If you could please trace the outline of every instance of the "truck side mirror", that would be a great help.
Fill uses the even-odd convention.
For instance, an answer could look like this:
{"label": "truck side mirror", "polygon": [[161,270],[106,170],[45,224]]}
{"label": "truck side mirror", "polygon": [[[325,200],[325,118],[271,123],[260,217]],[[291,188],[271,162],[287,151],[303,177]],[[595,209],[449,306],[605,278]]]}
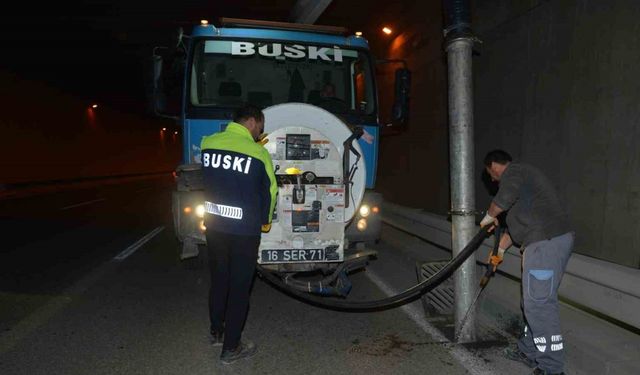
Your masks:
{"label": "truck side mirror", "polygon": [[395,96],[392,108],[392,114],[393,120],[403,125],[408,120],[409,114],[410,87],[411,85],[411,72],[406,68],[400,68],[395,70],[395,81],[394,88]]}
{"label": "truck side mirror", "polygon": [[184,67],[185,59],[183,51],[172,51],[168,48],[164,47],[156,47],[153,52],[152,59],[152,70],[150,86],[151,93],[149,106],[153,113],[158,116],[174,119],[178,119],[180,105],[182,80],[184,76]]}
{"label": "truck side mirror", "polygon": [[163,91],[161,82],[162,74],[163,62],[163,58],[159,55],[154,54],[152,57],[152,85],[151,107],[156,115],[160,115],[166,112],[166,97]]}

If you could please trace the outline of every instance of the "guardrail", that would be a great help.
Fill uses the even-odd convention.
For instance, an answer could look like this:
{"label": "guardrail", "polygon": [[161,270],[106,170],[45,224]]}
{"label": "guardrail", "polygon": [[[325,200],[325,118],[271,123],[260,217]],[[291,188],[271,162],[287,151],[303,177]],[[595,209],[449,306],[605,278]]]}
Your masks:
{"label": "guardrail", "polygon": [[[575,250],[570,259],[559,290],[560,297],[633,327],[640,330],[640,269],[635,269],[577,254]],[[384,222],[405,232],[451,251],[451,223],[443,216],[433,214],[419,209],[409,208],[391,203],[385,202],[382,207],[382,217]],[[505,254],[504,262],[500,267],[500,271],[518,279],[521,279],[521,257],[518,251],[512,249]],[[486,255],[493,245],[493,239],[489,239],[481,246],[487,248],[479,250]]]}

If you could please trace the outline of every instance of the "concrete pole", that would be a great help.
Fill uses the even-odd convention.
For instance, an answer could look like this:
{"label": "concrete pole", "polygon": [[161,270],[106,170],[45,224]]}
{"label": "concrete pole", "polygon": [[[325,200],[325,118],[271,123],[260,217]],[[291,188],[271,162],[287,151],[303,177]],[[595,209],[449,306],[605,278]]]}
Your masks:
{"label": "concrete pole", "polygon": [[[472,50],[474,39],[470,36],[461,36],[447,41],[448,75],[450,162],[451,207],[452,221],[452,241],[453,257],[457,256],[473,237],[476,230],[475,220],[474,145],[473,99],[472,86]],[[455,312],[455,336],[462,342],[471,342],[476,341],[475,311],[470,311],[465,326],[461,327],[462,321],[470,308],[478,287],[478,279],[475,274],[475,256],[471,256],[454,274]]]}

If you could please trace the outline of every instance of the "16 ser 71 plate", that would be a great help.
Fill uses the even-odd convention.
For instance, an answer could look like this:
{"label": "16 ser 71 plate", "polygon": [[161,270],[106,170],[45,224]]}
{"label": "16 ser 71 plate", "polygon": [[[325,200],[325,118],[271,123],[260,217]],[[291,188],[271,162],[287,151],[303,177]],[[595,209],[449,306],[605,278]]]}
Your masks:
{"label": "16 ser 71 plate", "polygon": [[269,249],[267,250],[261,250],[261,263],[271,263],[294,262],[310,262],[325,261],[325,249]]}

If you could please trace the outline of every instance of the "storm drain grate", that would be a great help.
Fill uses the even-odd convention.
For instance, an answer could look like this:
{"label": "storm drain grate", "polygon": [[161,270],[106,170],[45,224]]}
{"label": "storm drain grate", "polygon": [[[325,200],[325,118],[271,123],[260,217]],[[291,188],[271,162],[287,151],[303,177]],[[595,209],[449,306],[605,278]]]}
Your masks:
{"label": "storm drain grate", "polygon": [[[421,298],[425,312],[428,315],[440,314],[445,315],[452,315],[454,312],[454,293],[453,278],[448,278],[431,291],[425,294]],[[418,278],[418,282],[422,282],[436,273],[446,265],[450,260],[445,260],[443,261],[432,261],[423,263],[419,263],[416,265]]]}

